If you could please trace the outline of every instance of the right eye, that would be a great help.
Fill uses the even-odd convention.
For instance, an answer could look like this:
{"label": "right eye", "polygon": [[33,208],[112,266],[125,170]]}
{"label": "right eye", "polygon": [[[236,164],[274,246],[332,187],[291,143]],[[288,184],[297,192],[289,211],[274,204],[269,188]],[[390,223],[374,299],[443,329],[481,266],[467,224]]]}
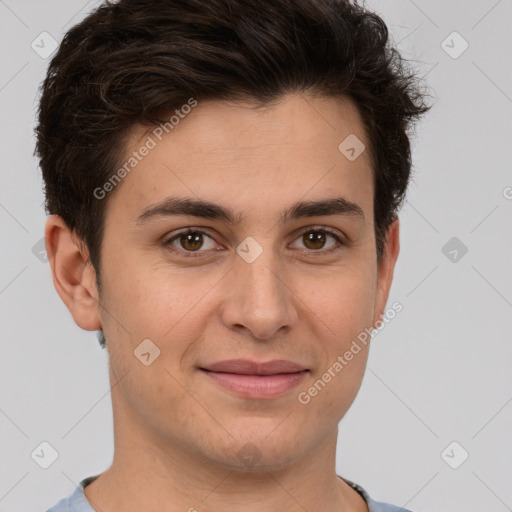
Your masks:
{"label": "right eye", "polygon": [[[199,250],[205,245],[205,237],[213,241],[207,249],[213,249],[216,245],[213,239],[204,232],[196,229],[188,228],[187,230],[179,232],[164,242],[164,247],[172,252],[177,253],[186,257],[197,257],[201,254],[189,254],[192,253],[202,253],[207,251],[203,251]],[[175,243],[180,245],[181,249],[176,248]]]}

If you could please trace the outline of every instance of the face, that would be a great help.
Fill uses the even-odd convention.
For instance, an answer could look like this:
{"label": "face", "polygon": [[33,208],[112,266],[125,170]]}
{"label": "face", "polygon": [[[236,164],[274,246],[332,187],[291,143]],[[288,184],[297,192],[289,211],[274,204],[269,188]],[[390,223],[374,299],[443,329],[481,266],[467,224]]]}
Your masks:
{"label": "face", "polygon": [[[121,380],[113,392],[115,415],[138,424],[138,434],[222,465],[241,467],[283,467],[311,452],[333,433],[358,392],[367,360],[368,346],[361,343],[350,359],[345,356],[361,332],[373,325],[384,311],[396,253],[385,252],[382,266],[377,266],[373,216],[373,180],[368,150],[353,161],[337,148],[352,133],[369,146],[358,111],[348,100],[288,95],[275,105],[260,109],[241,103],[201,102],[171,131],[159,140],[152,128],[135,127],[126,146],[126,160],[151,138],[155,144],[108,197],[101,263],[102,294],[97,314],[107,341],[111,369]],[[390,231],[396,246],[397,229]]]}

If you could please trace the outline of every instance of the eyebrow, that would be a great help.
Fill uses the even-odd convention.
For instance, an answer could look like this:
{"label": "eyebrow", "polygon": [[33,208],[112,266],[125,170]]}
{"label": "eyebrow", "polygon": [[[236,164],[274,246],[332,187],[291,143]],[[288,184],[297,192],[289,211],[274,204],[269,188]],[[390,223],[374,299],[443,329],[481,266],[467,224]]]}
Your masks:
{"label": "eyebrow", "polygon": [[[239,224],[242,220],[241,214],[236,214],[230,209],[224,206],[204,200],[179,197],[170,197],[145,209],[136,219],[136,224],[141,227],[153,219],[161,217],[186,215],[214,220],[220,220],[230,224]],[[365,220],[363,209],[357,204],[342,197],[337,197],[321,200],[296,202],[288,209],[281,213],[280,220],[283,224],[285,221],[318,216],[341,215],[361,218],[364,224]]]}

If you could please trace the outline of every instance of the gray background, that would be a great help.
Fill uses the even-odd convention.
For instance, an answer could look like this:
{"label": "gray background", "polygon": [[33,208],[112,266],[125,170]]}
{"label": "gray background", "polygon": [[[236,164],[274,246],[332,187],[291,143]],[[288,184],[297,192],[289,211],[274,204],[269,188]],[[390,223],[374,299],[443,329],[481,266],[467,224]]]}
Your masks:
{"label": "gray background", "polygon": [[[512,349],[511,336],[512,280],[510,224],[512,213],[512,91],[512,0],[451,1],[431,0],[372,1],[367,4],[383,17],[404,56],[415,60],[417,69],[427,80],[436,98],[433,110],[418,127],[414,143],[415,175],[401,218],[401,249],[388,306],[399,300],[404,310],[374,338],[367,372],[358,399],[340,424],[337,472],[365,487],[372,497],[418,511],[512,511],[512,388],[511,383]],[[2,353],[0,360],[0,511],[43,511],[71,492],[82,478],[102,472],[110,465],[113,452],[112,420],[106,352],[101,350],[94,333],[79,330],[54,289],[49,268],[36,254],[45,224],[41,178],[33,155],[33,128],[38,86],[49,63],[30,47],[42,31],[48,31],[58,42],[68,28],[86,15],[99,2],[79,0],[60,1],[0,0],[0,126],[2,186],[0,192],[1,257],[0,298]],[[45,441],[51,444],[60,455],[48,469],[42,469],[30,456]],[[454,247],[443,248],[452,237],[457,237]],[[470,46],[460,55],[465,40]],[[470,457],[462,463],[465,449]],[[469,250],[463,256],[461,243]]]}

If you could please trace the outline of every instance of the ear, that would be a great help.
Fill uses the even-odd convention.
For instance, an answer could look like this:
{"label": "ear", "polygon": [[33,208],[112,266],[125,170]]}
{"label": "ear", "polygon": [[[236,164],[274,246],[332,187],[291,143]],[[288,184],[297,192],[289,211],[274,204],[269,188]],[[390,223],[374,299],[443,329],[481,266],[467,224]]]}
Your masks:
{"label": "ear", "polygon": [[52,215],[47,219],[45,231],[46,250],[51,269],[54,286],[57,292],[67,307],[77,325],[86,330],[101,330],[99,298],[96,283],[96,275],[94,269],[88,259],[88,254],[80,247],[75,234],[69,228],[62,218],[56,215]]}
{"label": "ear", "polygon": [[381,261],[378,266],[374,316],[372,325],[375,329],[376,322],[382,319],[391,287],[395,265],[397,260],[400,248],[399,239],[399,220],[397,217],[388,229],[386,236],[386,240]]}

